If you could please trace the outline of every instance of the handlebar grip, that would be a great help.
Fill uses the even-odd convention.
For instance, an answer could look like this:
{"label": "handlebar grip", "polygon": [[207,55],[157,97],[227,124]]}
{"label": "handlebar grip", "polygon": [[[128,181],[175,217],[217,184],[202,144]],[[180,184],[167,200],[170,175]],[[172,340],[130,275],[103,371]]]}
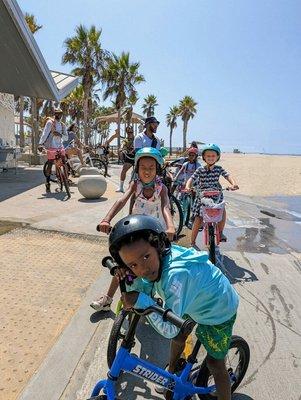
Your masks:
{"label": "handlebar grip", "polygon": [[114,276],[115,270],[118,266],[115,262],[111,256],[107,256],[102,259],[102,265],[107,268],[109,269],[111,275]]}
{"label": "handlebar grip", "polygon": [[181,332],[187,334],[191,333],[195,324],[194,321],[193,321],[189,319],[185,320],[175,314],[169,309],[165,310],[162,316],[163,320],[167,320],[180,329]]}

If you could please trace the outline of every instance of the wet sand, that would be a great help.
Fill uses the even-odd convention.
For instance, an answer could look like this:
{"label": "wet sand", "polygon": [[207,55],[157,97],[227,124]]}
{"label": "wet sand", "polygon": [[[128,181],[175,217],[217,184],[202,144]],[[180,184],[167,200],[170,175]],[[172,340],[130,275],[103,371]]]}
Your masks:
{"label": "wet sand", "polygon": [[[260,154],[244,154],[224,153],[219,163],[235,178],[240,188],[238,193],[251,196],[273,196],[282,195],[286,196],[301,195],[301,156],[262,155]],[[227,182],[221,178],[221,184],[225,187]]]}

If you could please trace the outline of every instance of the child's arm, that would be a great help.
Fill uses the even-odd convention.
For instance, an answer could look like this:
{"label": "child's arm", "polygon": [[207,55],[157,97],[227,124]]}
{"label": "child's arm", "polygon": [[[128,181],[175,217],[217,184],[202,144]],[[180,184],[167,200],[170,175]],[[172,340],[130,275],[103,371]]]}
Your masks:
{"label": "child's arm", "polygon": [[184,172],[184,164],[180,169],[176,175],[174,179],[175,183],[177,180],[179,175]]}
{"label": "child's arm", "polygon": [[231,185],[230,190],[238,190],[239,188],[239,187],[234,179],[234,178],[231,177],[228,172],[227,172],[223,169],[222,168],[221,174]]}
{"label": "child's arm", "polygon": [[193,177],[190,177],[186,183],[185,189],[188,190],[190,190],[192,186],[193,181]]}
{"label": "child's arm", "polygon": [[233,178],[229,175],[229,176],[225,178],[231,185],[230,190],[238,190],[239,188],[239,187]]}
{"label": "child's arm", "polygon": [[110,223],[111,221],[118,212],[124,207],[131,196],[134,192],[135,188],[134,187],[134,182],[131,182],[128,189],[126,191],[121,198],[117,200],[104,218],[100,222],[98,226],[100,231],[108,234],[109,233],[111,228]]}
{"label": "child's arm", "polygon": [[165,185],[164,185],[162,189],[160,194],[161,198],[162,213],[166,224],[167,230],[166,228],[166,233],[170,241],[174,240],[175,230],[175,229],[170,209],[170,201],[168,195],[168,191]]}

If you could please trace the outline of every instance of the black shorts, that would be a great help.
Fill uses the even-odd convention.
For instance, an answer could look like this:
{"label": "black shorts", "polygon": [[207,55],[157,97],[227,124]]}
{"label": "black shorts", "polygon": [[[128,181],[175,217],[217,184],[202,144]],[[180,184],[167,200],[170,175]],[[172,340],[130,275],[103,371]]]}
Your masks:
{"label": "black shorts", "polygon": [[133,167],[134,165],[134,155],[130,155],[130,158],[128,155],[124,154],[123,161],[124,163],[128,163],[132,165]]}

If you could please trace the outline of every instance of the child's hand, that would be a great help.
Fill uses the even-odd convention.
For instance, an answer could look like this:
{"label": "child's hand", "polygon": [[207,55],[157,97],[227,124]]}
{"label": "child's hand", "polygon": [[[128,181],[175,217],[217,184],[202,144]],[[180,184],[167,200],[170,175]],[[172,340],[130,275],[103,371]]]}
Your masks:
{"label": "child's hand", "polygon": [[229,188],[229,190],[234,191],[239,189],[239,187],[236,183],[235,185],[231,185]]}
{"label": "child's hand", "polygon": [[130,270],[124,267],[120,267],[118,266],[115,271],[115,276],[118,280],[119,282],[125,279],[127,275],[133,275]]}
{"label": "child's hand", "polygon": [[131,310],[134,306],[138,298],[139,294],[139,292],[135,291],[131,291],[133,292],[122,293],[122,299],[123,305],[125,310]]}
{"label": "child's hand", "polygon": [[102,220],[98,226],[97,225],[97,229],[100,233],[101,232],[108,234],[110,233],[111,229],[110,223],[108,221]]}
{"label": "child's hand", "polygon": [[166,234],[169,240],[172,241],[174,240],[175,235],[176,231],[175,233],[175,228],[173,227],[171,227],[166,230]]}

